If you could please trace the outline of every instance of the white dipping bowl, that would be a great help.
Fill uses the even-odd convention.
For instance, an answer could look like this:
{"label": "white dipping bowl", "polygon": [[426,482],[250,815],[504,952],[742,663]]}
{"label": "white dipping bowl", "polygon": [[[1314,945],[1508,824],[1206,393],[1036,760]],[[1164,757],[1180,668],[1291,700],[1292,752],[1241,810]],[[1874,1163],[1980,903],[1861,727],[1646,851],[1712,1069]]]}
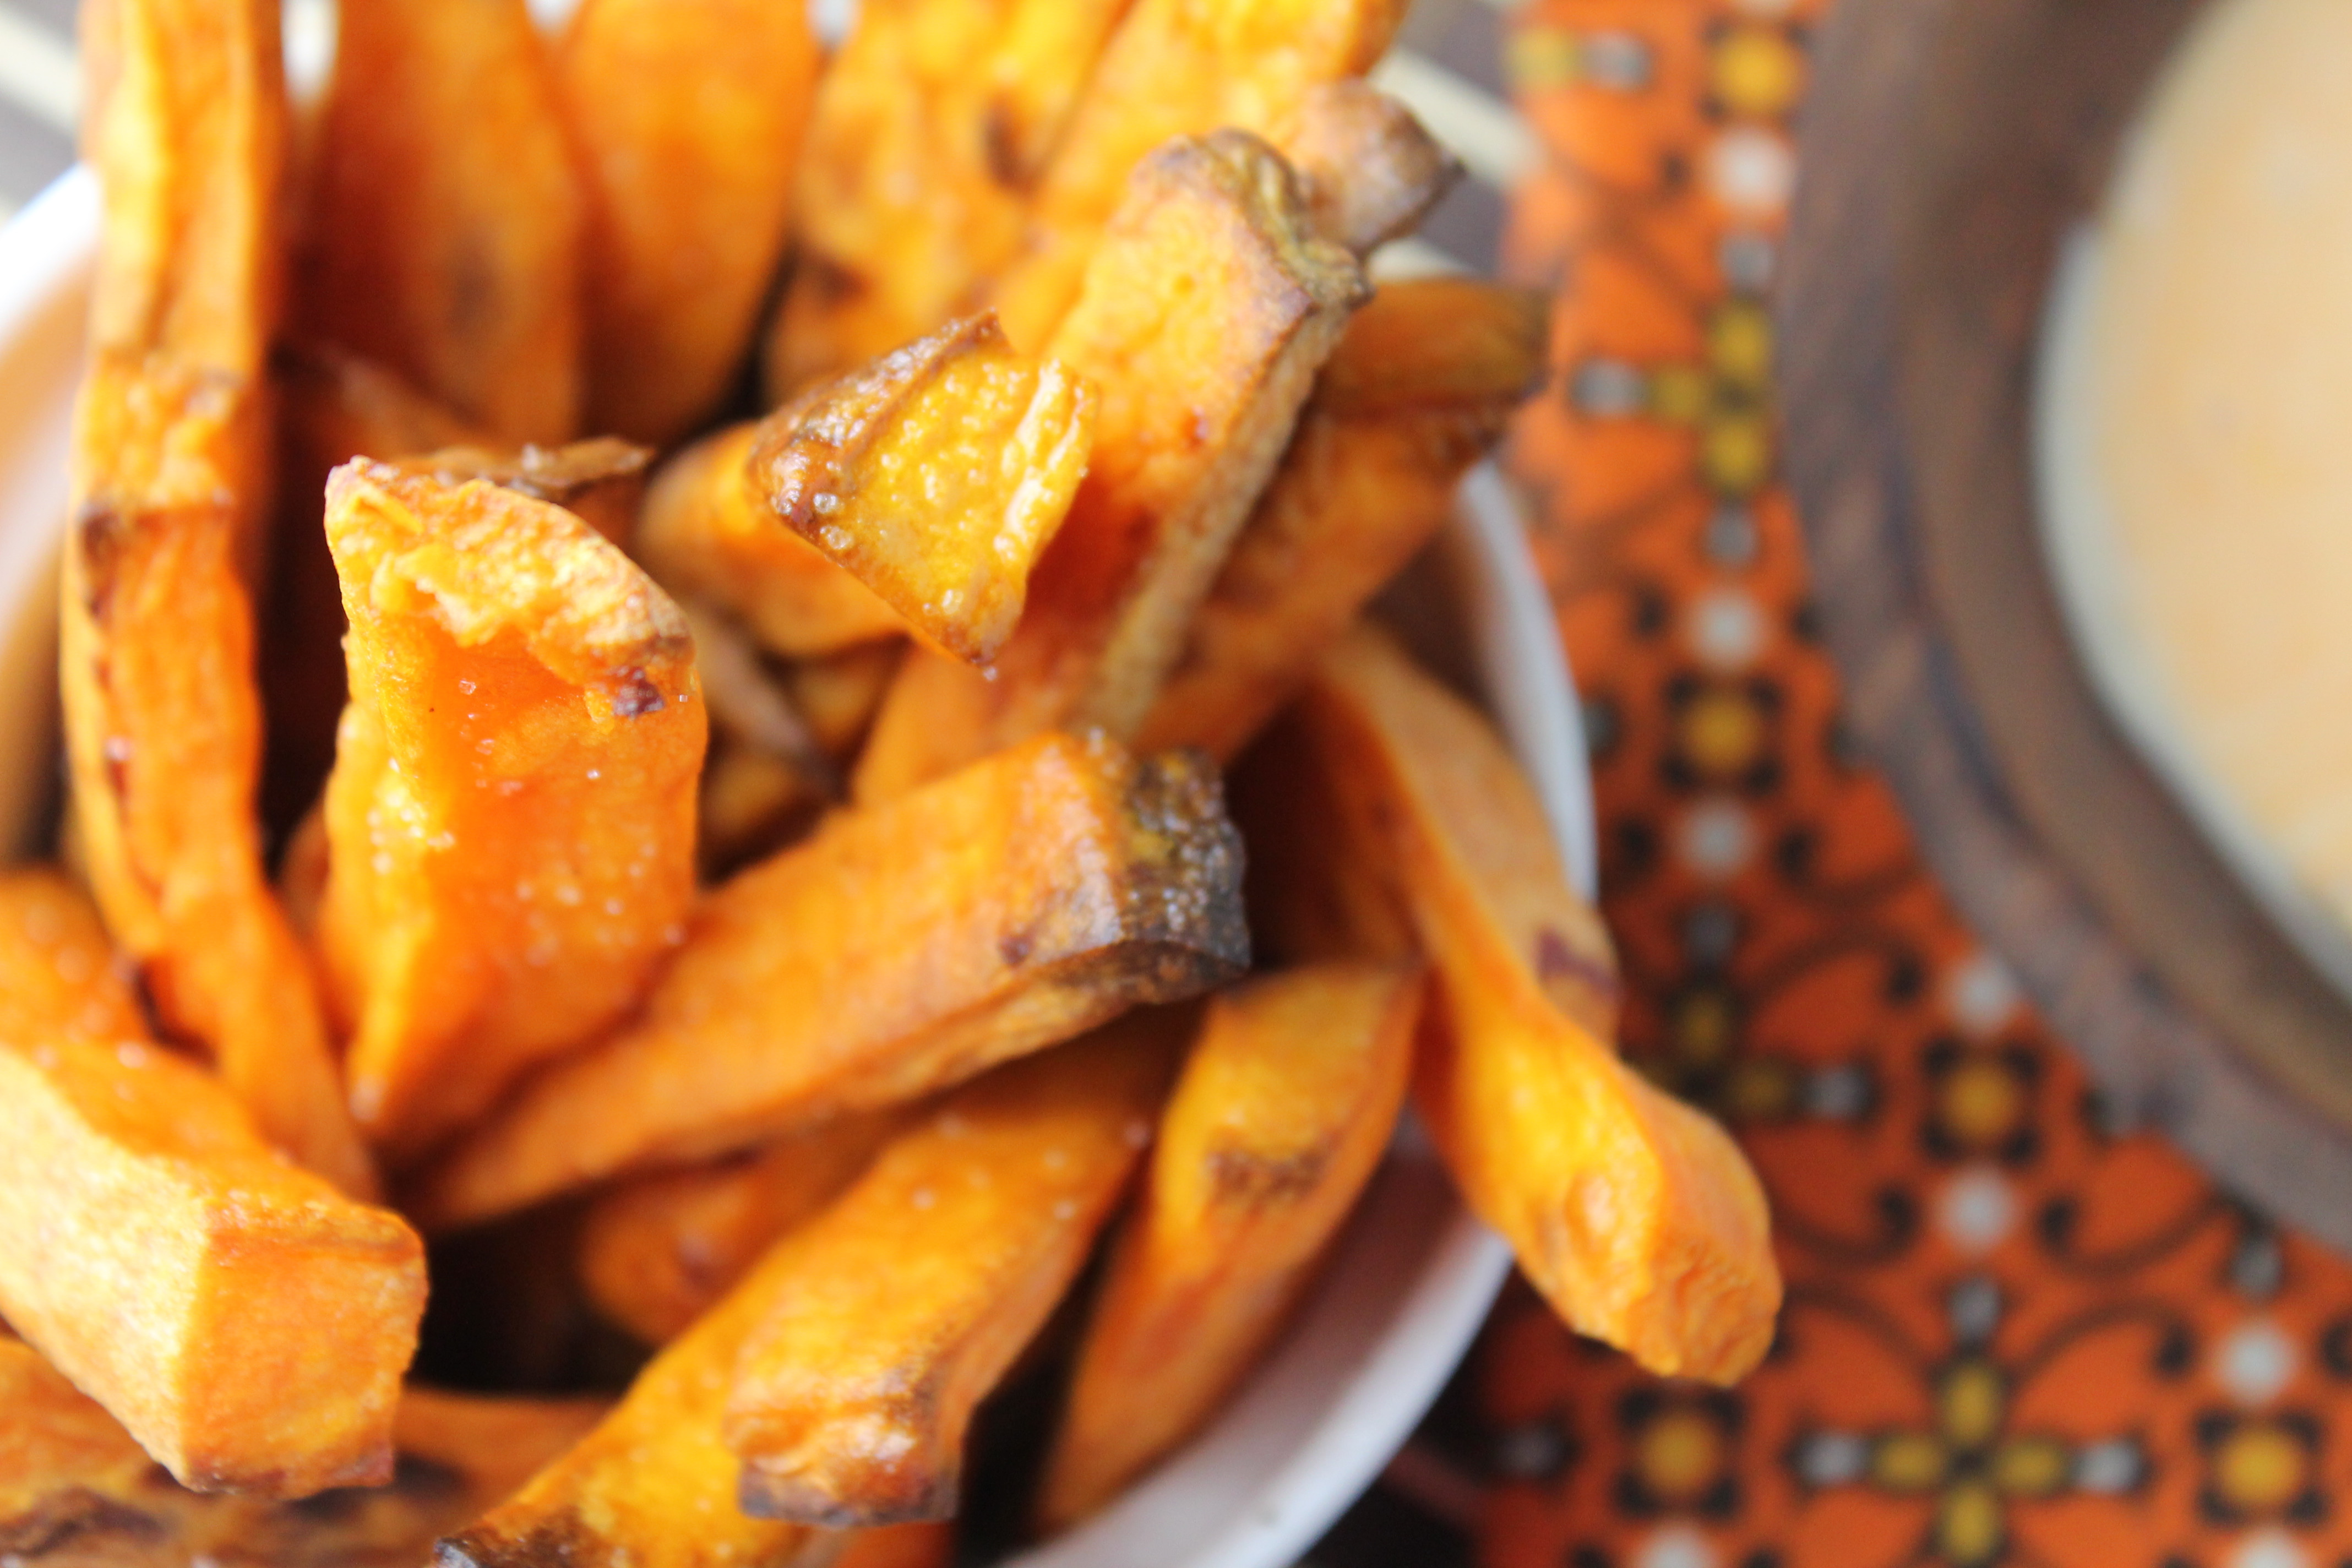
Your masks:
{"label": "white dipping bowl", "polygon": [[[1202,1435],[1082,1526],[1018,1557],[1009,1568],[1286,1568],[1370,1482],[1423,1415],[1469,1345],[1511,1264],[1507,1247],[1465,1211],[1424,1145],[1407,1131],[1374,1180],[1302,1312],[1274,1353]],[[68,507],[68,435],[100,216],[95,180],[79,169],[58,181],[0,231],[0,847],[29,855],[58,779],[54,645],[56,560]],[[1595,881],[1594,826],[1579,713],[1547,599],[1526,549],[1519,519],[1499,477],[1483,467],[1464,484],[1455,521],[1423,567],[1467,633],[1464,662],[1536,785],[1572,879],[1589,898]]]}

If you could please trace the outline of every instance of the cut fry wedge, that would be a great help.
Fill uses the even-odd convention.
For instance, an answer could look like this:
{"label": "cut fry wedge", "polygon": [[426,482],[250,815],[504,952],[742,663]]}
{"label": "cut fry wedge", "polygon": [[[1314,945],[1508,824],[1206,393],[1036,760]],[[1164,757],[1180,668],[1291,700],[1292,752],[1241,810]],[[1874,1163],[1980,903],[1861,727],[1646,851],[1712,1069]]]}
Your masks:
{"label": "cut fry wedge", "polygon": [[62,580],[60,673],[77,837],[109,929],[139,963],[165,1029],[209,1049],[268,1138],[352,1193],[372,1193],[374,1174],[342,1101],[310,969],[264,877],[257,809],[261,752],[252,584],[271,464],[264,380],[279,270],[274,226],[285,118],[276,5],[260,1],[121,0],[89,9],[89,145],[107,195],[91,317],[92,359],[76,409],[73,511]]}
{"label": "cut fry wedge", "polygon": [[386,365],[497,440],[556,442],[574,435],[581,412],[583,322],[579,278],[583,205],[549,61],[524,0],[352,0],[339,8],[334,66],[308,166],[298,279],[298,321],[304,337],[330,342]]}
{"label": "cut fry wedge", "polygon": [[946,1519],[955,1510],[969,1419],[1066,1290],[1150,1141],[1150,1123],[1192,1015],[1166,1011],[1135,1015],[1086,1041],[1007,1068],[961,1089],[892,1146],[834,1208],[782,1243],[744,1288],[769,1303],[736,1365],[724,1430],[742,1461],[741,1502],[752,1513],[842,1529]]}
{"label": "cut fry wedge", "polygon": [[1405,1093],[1424,987],[1421,968],[1340,963],[1276,973],[1214,997],[1162,1118],[1144,1190],[1119,1232],[1086,1331],[1066,1412],[1046,1464],[1038,1509],[1044,1527],[1060,1530],[1092,1512],[1152,1463],[1191,1436],[1244,1379],[1280,1330],[1386,1148]]}
{"label": "cut fry wedge", "polygon": [[1034,574],[1023,625],[998,658],[992,683],[936,659],[911,658],[886,705],[854,784],[859,801],[878,800],[1040,730],[1098,726],[1118,736],[1136,730],[1181,651],[1185,628],[1289,437],[1299,408],[1365,287],[1351,257],[1312,235],[1288,170],[1262,142],[1232,132],[1170,143],[1143,163],[1087,276],[1086,293],[1055,338],[1051,353],[1099,388],[1093,460],[1067,519]]}
{"label": "cut fry wedge", "polygon": [[1411,234],[1462,174],[1462,167],[1402,103],[1358,79],[1319,85],[1307,90],[1294,118],[1273,132],[1272,141],[1299,177],[1318,233],[1362,257],[1385,242]]}
{"label": "cut fry wedge", "polygon": [[0,1543],[23,1564],[87,1564],[93,1568],[171,1568],[205,1560],[278,1564],[289,1568],[390,1568],[427,1560],[435,1538],[498,1501],[594,1423],[601,1402],[474,1397],[409,1389],[402,1394],[394,1441],[400,1459],[393,1483],[291,1506],[261,1498],[194,1493],[157,1479],[152,1462],[101,1407],[86,1398],[26,1345],[0,1337]]}
{"label": "cut fry wedge", "polygon": [[781,1140],[751,1155],[700,1168],[656,1173],[625,1181],[596,1198],[581,1223],[578,1272],[593,1301],[611,1321],[648,1344],[666,1344],[713,1307],[778,1238],[815,1215],[861,1174],[903,1119],[887,1113],[844,1117],[799,1136]]}
{"label": "cut fry wedge", "polygon": [[746,423],[708,437],[665,463],[654,477],[634,541],[634,552],[657,580],[683,601],[711,606],[733,616],[768,650],[788,657],[818,656],[905,632],[905,620],[856,579],[780,521],[761,495],[748,468],[763,426]]}
{"label": "cut fry wedge", "polygon": [[737,1506],[740,1462],[722,1438],[722,1425],[735,1367],[748,1338],[774,1303],[760,1287],[764,1267],[661,1352],[640,1373],[625,1398],[587,1436],[541,1470],[503,1503],[439,1543],[434,1560],[444,1568],[798,1568],[828,1563],[839,1542],[798,1524],[751,1518]]}
{"label": "cut fry wedge", "polygon": [[1322,374],[1292,442],[1192,626],[1184,652],[1140,732],[1139,743],[1152,749],[1196,744],[1223,762],[1234,758],[1306,679],[1316,655],[1336,639],[1450,515],[1460,478],[1500,439],[1511,412],[1541,376],[1548,320],[1541,294],[1469,279],[1433,279],[1384,286],[1355,317]]}
{"label": "cut fry wedge", "polygon": [[871,361],[940,326],[1021,247],[1028,196],[1126,0],[864,0],[848,40],[824,73],[801,170],[798,258],[766,351],[767,388],[772,404]]}
{"label": "cut fry wedge", "polygon": [[435,1228],[478,1221],[630,1167],[709,1157],[850,1111],[901,1103],[1083,1031],[1138,1004],[1180,1001],[1238,975],[1249,956],[1239,901],[1239,852],[1213,773],[1182,753],[1138,763],[1114,743],[1049,734],[887,805],[836,815],[808,841],[738,877],[704,901],[685,946],[632,1026],[598,1047],[545,1069],[424,1176],[413,1210]]}
{"label": "cut fry wedge", "polygon": [[447,482],[436,457],[408,467],[354,462],[330,479],[326,531],[342,579],[352,695],[325,802],[331,869],[320,919],[320,946],[339,1006],[353,1026],[347,1067],[353,1108],[374,1139],[399,1156],[425,1150],[488,1107],[524,1068],[607,1027],[635,1004],[655,968],[678,942],[694,887],[694,797],[707,733],[686,624],[674,605],[618,551],[569,512],[485,481]]}
{"label": "cut fry wedge", "polygon": [[1056,361],[1030,359],[1012,352],[992,315],[962,320],[813,393],[763,426],[751,459],[753,481],[778,519],[874,591],[929,643],[973,664],[994,658],[1020,619],[1032,565],[1063,522],[1087,467],[1093,435],[1093,394]]}
{"label": "cut fry wedge", "polygon": [[677,439],[714,409],[749,351],[758,313],[785,247],[795,164],[821,58],[803,7],[761,0],[586,0],[573,15],[557,55],[558,80],[583,170],[587,211],[583,270],[588,427],[663,446]]}
{"label": "cut fry wedge", "polygon": [[992,296],[1016,346],[1044,346],[1080,293],[1097,243],[1126,195],[1130,173],[1171,138],[1205,135],[1227,127],[1265,135],[1286,130],[1316,86],[1364,74],[1383,54],[1408,8],[1408,0],[1136,0],[1108,45],[1038,185],[1024,253],[1000,278]]}
{"label": "cut fry wedge", "polygon": [[1653,1372],[1727,1384],[1752,1369],[1769,1343],[1781,1291],[1762,1191],[1738,1147],[1713,1121],[1640,1079],[1606,1044],[1613,1017],[1614,972],[1597,920],[1567,889],[1534,795],[1486,724],[1377,635],[1360,630],[1324,658],[1297,712],[1343,826],[1335,836],[1340,854],[1391,857],[1438,982],[1415,1079],[1415,1102],[1471,1207],[1511,1240],[1524,1271],[1573,1329],[1622,1348]]}
{"label": "cut fry wedge", "polygon": [[187,1486],[289,1497],[389,1479],[394,1400],[415,1344],[425,1289],[421,1243],[395,1215],[353,1203],[276,1155],[227,1090],[203,1070],[146,1041],[110,972],[91,913],[48,875],[16,873],[0,883],[0,973],[8,983],[0,1081],[0,1315],[115,1416],[151,1455]]}

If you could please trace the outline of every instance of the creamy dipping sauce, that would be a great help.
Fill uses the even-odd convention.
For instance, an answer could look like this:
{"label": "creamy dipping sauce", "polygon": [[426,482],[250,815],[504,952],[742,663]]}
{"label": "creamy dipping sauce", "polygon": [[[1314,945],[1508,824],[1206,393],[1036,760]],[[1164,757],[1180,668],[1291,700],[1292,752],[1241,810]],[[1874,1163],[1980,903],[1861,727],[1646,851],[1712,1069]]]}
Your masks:
{"label": "creamy dipping sauce", "polygon": [[2046,319],[2034,430],[2043,542],[2074,637],[2102,700],[2248,886],[2322,968],[2352,991],[2352,5],[2344,0],[2214,0],[2178,50],[2134,127],[2098,220],[2071,243]]}

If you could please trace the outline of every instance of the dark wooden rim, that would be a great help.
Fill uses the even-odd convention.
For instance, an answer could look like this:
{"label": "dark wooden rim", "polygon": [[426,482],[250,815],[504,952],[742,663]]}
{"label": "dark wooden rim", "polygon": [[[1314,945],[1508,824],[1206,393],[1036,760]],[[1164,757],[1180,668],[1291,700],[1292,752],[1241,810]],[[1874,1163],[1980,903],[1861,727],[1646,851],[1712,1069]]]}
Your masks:
{"label": "dark wooden rim", "polygon": [[1780,318],[1788,469],[1804,522],[1827,642],[1845,680],[1848,715],[1906,808],[1929,863],[1979,935],[2004,958],[2126,1120],[2162,1128],[2237,1190],[2343,1247],[2351,1245],[2352,1091],[2352,1009],[2245,892],[2106,716],[2074,660],[2042,563],[2032,502],[2028,417],[2038,325],[2060,239],[2097,197],[2128,115],[2201,0],[1843,0],[1819,41]]}

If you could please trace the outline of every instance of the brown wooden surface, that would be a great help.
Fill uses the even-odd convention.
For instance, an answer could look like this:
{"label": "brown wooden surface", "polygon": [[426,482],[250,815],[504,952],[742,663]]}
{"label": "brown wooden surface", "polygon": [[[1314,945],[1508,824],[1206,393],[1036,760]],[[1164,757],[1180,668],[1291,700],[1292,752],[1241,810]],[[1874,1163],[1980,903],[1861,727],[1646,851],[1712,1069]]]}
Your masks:
{"label": "brown wooden surface", "polygon": [[1803,138],[1780,331],[1790,472],[1806,523],[1826,635],[1847,681],[1851,717],[1905,804],[1936,870],[1985,941],[2001,952],[2126,1114],[2158,1124],[2247,1195],[2340,1244],[2352,1245],[2352,1010],[2252,902],[2102,710],[2074,659],[2043,566],[2032,505],[2028,420],[2036,334],[2059,240],[2095,202],[2130,112],[2200,0],[1844,0],[1822,38]]}

